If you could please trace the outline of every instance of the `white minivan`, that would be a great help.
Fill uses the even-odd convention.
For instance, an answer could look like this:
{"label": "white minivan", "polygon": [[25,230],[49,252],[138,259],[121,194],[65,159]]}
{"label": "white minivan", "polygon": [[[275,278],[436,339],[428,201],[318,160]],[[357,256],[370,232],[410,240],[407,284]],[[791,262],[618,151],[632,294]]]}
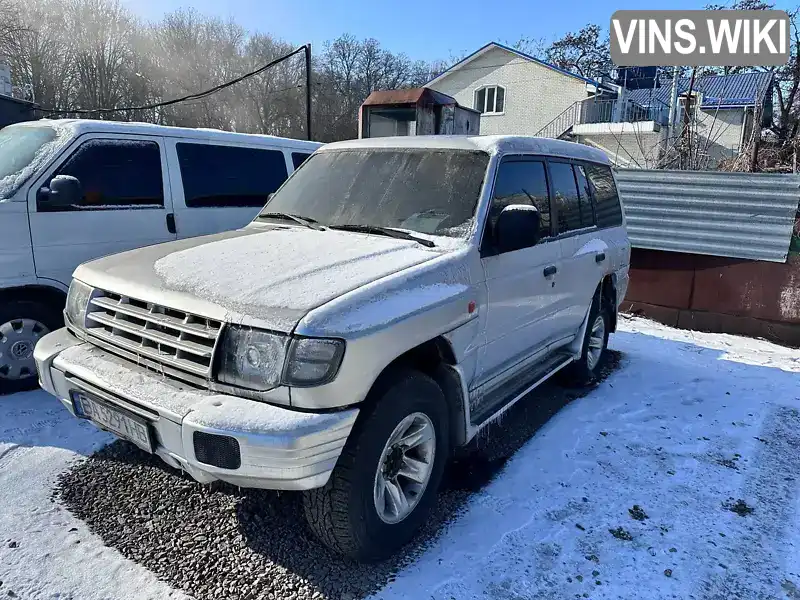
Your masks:
{"label": "white minivan", "polygon": [[0,131],[0,395],[36,386],[33,346],[42,335],[63,325],[62,311],[73,270],[87,260],[147,245],[240,228],[250,222],[285,179],[322,144],[300,140],[208,130],[89,120],[44,120],[8,126]]}

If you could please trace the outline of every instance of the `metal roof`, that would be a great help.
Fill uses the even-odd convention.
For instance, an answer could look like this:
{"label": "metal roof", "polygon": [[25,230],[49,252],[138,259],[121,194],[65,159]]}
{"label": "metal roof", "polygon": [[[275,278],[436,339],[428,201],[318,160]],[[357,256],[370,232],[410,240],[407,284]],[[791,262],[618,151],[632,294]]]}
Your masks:
{"label": "metal roof", "polygon": [[578,79],[587,83],[599,86],[600,84],[596,81],[566,70],[528,54],[497,42],[490,42],[448,68],[448,69],[432,79],[425,84],[426,86],[430,85],[453,72],[461,68],[476,58],[493,48],[498,48],[545,67],[567,76]]}
{"label": "metal roof", "polygon": [[632,245],[641,248],[776,262],[786,262],[793,228],[800,198],[800,174],[762,174],[709,171],[685,171],[617,169],[616,178]]}
{"label": "metal roof", "polygon": [[[702,93],[703,97],[701,106],[708,107],[732,108],[753,105],[764,99],[772,81],[773,76],[772,72],[753,72],[728,75],[715,75],[698,77],[693,86],[692,90]],[[633,101],[647,107],[653,99],[669,105],[672,85],[671,80],[661,80],[662,86],[654,89],[647,88],[628,90],[626,96]],[[684,94],[688,92],[690,78],[680,78],[678,82],[678,94]]]}
{"label": "metal roof", "polygon": [[409,104],[442,105],[448,105],[457,104],[456,100],[450,96],[426,87],[373,91],[362,104],[365,106],[386,105]]}

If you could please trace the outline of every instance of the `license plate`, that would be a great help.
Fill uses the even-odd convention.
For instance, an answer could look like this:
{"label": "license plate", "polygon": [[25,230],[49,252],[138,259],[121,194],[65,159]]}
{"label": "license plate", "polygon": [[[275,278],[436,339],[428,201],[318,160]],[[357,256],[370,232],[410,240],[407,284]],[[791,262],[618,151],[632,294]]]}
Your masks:
{"label": "license plate", "polygon": [[132,442],[148,452],[152,452],[152,441],[148,424],[146,420],[87,395],[83,392],[75,391],[72,395],[76,413],[79,417],[87,419],[104,429],[108,430],[122,438]]}

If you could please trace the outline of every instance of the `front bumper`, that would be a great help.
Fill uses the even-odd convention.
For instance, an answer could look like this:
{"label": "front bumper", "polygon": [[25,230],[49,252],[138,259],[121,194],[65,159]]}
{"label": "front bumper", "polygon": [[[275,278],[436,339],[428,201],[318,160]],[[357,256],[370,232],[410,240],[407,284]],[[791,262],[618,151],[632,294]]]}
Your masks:
{"label": "front bumper", "polygon": [[[71,391],[81,391],[146,419],[151,428],[155,453],[172,466],[186,471],[196,480],[203,483],[220,480],[242,487],[291,490],[305,490],[323,486],[328,480],[357,417],[358,408],[329,413],[304,413],[238,397],[198,390],[138,366],[76,338],[65,328],[44,336],[37,344],[34,352],[41,386],[56,397],[75,415]],[[241,455],[241,465],[235,469],[227,469],[199,462],[194,449],[194,431],[237,438]]]}

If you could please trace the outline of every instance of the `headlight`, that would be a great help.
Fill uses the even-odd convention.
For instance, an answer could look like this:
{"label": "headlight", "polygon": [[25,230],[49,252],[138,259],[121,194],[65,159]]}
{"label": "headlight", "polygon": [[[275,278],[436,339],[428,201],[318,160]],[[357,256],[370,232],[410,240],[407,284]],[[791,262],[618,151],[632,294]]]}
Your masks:
{"label": "headlight", "polygon": [[337,373],[343,357],[345,344],[343,340],[316,338],[293,338],[290,345],[284,375],[284,383],[291,386],[306,387],[321,385],[332,380]]}
{"label": "headlight", "polygon": [[263,391],[274,387],[279,383],[285,359],[288,342],[287,336],[245,327],[229,326],[225,331],[220,358],[217,379],[221,382],[254,390]]}
{"label": "headlight", "polygon": [[82,328],[86,327],[85,319],[89,301],[92,294],[93,288],[77,280],[73,279],[70,286],[67,297],[65,312],[67,318],[70,323],[78,327]]}
{"label": "headlight", "polygon": [[218,365],[217,380],[223,383],[258,391],[264,391],[281,384],[298,387],[309,387],[323,384],[332,380],[337,373],[343,357],[345,344],[343,340],[316,338],[296,338],[260,330],[232,325],[227,327],[223,338]]}

